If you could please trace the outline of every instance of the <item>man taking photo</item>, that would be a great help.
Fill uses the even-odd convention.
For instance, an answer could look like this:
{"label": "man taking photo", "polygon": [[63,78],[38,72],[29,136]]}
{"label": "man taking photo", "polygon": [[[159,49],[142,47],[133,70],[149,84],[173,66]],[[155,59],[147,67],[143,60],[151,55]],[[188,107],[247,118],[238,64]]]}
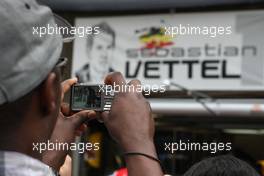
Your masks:
{"label": "man taking photo", "polygon": [[[0,19],[1,23],[0,38],[0,116],[0,176],[12,176],[16,175],[21,176],[42,176],[57,175],[60,168],[64,162],[66,155],[71,151],[58,150],[48,151],[41,153],[33,149],[33,143],[44,143],[49,140],[52,142],[70,143],[74,142],[75,136],[79,134],[86,129],[85,121],[96,118],[96,113],[93,111],[83,111],[76,113],[71,112],[68,105],[62,102],[64,95],[78,79],[72,78],[60,84],[61,79],[60,70],[65,60],[59,58],[61,53],[63,40],[60,34],[49,34],[41,37],[32,33],[33,27],[41,27],[49,25],[55,28],[57,27],[54,20],[54,16],[49,8],[38,4],[33,0],[0,0]],[[154,122],[151,116],[151,110],[147,102],[141,93],[131,92],[121,93],[116,94],[112,104],[112,108],[110,112],[102,112],[101,117],[111,135],[125,152],[131,155],[125,155],[129,176],[158,176],[162,175],[161,168],[157,159],[156,151],[153,143],[154,127]],[[107,76],[105,80],[105,84],[124,84],[125,80],[120,73],[112,73]],[[138,80],[133,80],[127,84],[134,85],[140,84]]]}

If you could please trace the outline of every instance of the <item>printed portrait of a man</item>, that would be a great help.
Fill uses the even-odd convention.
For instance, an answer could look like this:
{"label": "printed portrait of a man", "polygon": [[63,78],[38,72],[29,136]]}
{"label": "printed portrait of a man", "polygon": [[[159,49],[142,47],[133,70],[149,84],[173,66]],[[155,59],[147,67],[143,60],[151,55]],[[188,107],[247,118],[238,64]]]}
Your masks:
{"label": "printed portrait of a man", "polygon": [[111,63],[113,59],[113,54],[115,46],[115,33],[113,29],[105,22],[103,22],[94,26],[99,27],[100,33],[98,34],[87,35],[86,45],[87,61],[87,62],[81,69],[76,72],[76,75],[79,81],[83,83],[88,82],[97,83],[102,81],[107,73],[113,71],[111,67]]}

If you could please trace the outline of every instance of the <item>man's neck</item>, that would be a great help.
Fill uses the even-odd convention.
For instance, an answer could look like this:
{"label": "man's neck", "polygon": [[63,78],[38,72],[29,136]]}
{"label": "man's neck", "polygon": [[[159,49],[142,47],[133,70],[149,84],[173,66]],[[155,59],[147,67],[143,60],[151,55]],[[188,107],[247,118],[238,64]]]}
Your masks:
{"label": "man's neck", "polygon": [[24,154],[40,160],[41,160],[41,155],[39,152],[35,151],[33,151],[33,142],[28,140],[27,139],[23,134],[24,133],[19,133],[19,135],[7,135],[3,138],[0,137],[0,150],[5,151],[12,151]]}

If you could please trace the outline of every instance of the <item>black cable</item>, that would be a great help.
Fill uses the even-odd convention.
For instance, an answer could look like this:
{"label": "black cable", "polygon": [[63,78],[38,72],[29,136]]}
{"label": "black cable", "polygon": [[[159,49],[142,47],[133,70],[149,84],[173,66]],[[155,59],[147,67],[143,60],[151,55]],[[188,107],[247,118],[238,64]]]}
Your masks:
{"label": "black cable", "polygon": [[143,156],[157,162],[160,166],[162,170],[163,174],[164,172],[164,168],[162,166],[161,161],[157,158],[153,156],[143,153],[137,152],[127,152],[122,154],[125,156],[134,156],[138,155]]}

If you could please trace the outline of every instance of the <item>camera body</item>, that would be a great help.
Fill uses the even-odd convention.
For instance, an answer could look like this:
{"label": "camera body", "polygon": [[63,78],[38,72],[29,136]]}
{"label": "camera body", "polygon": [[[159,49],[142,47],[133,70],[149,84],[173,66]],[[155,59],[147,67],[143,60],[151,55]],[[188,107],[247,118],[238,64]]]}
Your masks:
{"label": "camera body", "polygon": [[103,111],[110,111],[112,100],[114,96],[113,93],[109,94],[106,90],[106,86],[103,84],[94,84],[80,83],[78,84],[74,84],[71,88],[70,107],[72,111],[91,110],[102,112]]}

